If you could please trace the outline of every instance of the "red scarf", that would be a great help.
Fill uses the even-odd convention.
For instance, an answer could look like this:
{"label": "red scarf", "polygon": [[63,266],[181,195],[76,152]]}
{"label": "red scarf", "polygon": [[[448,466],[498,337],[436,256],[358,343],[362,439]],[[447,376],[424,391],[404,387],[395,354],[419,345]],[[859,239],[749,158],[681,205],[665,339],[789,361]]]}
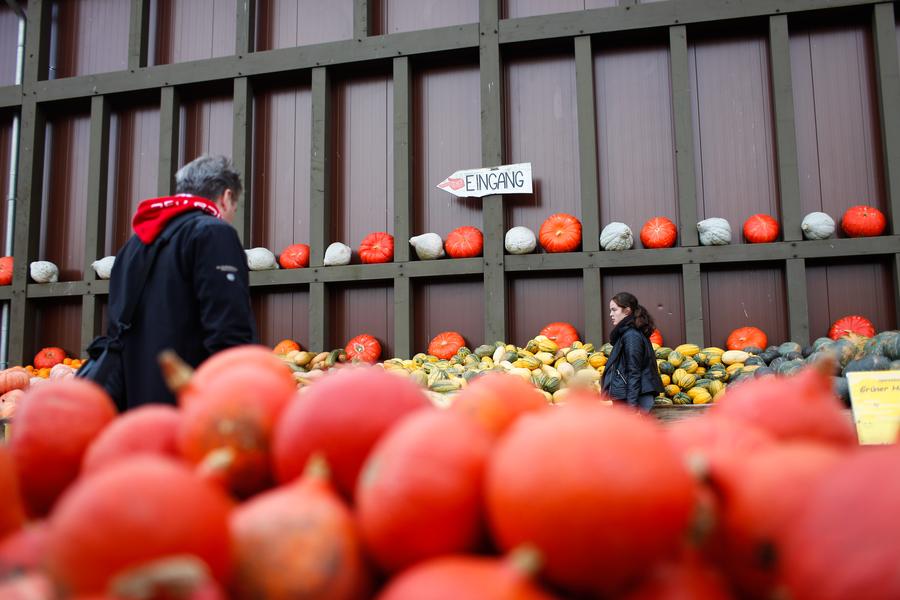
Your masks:
{"label": "red scarf", "polygon": [[220,211],[214,202],[201,197],[188,194],[179,194],[174,196],[149,199],[145,200],[140,203],[132,221],[132,226],[135,233],[144,244],[151,244],[164,229],[167,223],[180,214],[194,210],[201,210],[215,217],[220,217]]}

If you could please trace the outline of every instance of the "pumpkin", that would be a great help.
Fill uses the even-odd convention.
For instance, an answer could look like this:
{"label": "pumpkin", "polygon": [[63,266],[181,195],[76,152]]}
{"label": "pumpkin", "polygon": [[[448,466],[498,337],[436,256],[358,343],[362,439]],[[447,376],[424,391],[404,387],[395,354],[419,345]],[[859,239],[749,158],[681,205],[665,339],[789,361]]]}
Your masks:
{"label": "pumpkin", "polygon": [[0,539],[21,528],[26,519],[25,510],[21,499],[17,473],[12,454],[4,443],[0,447],[0,497],[4,503],[0,512]]}
{"label": "pumpkin", "polygon": [[505,558],[467,555],[439,557],[416,565],[392,579],[378,597],[378,600],[456,600],[464,598],[481,598],[519,600],[552,600],[557,597],[542,590],[532,579],[539,564],[540,557],[526,547],[513,552]]}
{"label": "pumpkin", "polygon": [[460,334],[454,331],[446,331],[438,334],[431,340],[428,346],[428,354],[435,356],[440,359],[444,359],[448,360],[454,356],[460,348],[465,347],[465,340]]}
{"label": "pumpkin", "polygon": [[650,219],[641,227],[640,236],[641,242],[645,248],[668,248],[674,246],[677,238],[677,226],[669,219],[662,216],[658,216]]}
{"label": "pumpkin", "polygon": [[751,243],[768,243],[773,242],[777,239],[779,231],[779,224],[774,218],[766,214],[756,214],[751,216],[744,222],[743,229],[744,238]]}
{"label": "pumpkin", "polygon": [[[897,557],[900,553],[900,520],[896,516],[896,508],[900,503],[900,478],[894,476],[900,468],[900,446],[895,444],[870,448],[852,454],[843,460],[808,492],[803,510],[781,533],[781,572],[790,598],[797,600],[835,600],[845,598],[865,598],[869,600],[886,600],[900,597],[900,580],[897,576]],[[852,548],[865,548],[864,560],[848,560]],[[848,519],[847,514],[854,514],[854,518]]]}
{"label": "pumpkin", "polygon": [[278,263],[272,251],[263,247],[257,247],[245,250],[248,268],[251,271],[260,271],[278,269]]}
{"label": "pumpkin", "polygon": [[657,344],[659,346],[663,346],[663,337],[659,329],[654,329],[652,335],[651,333],[650,339],[651,343]]}
{"label": "pumpkin", "polygon": [[730,600],[734,598],[727,581],[721,573],[701,558],[696,551],[684,550],[682,556],[675,560],[662,563],[651,567],[647,577],[634,589],[622,596],[620,600],[672,600],[681,599]]}
{"label": "pumpkin", "polygon": [[278,262],[282,268],[287,269],[305,268],[309,266],[310,248],[307,244],[299,243],[287,246],[278,257]]}
{"label": "pumpkin", "polygon": [[358,362],[375,363],[380,358],[382,349],[380,344],[376,338],[368,334],[360,334],[351,339],[345,347],[345,352],[349,360]]}
{"label": "pumpkin", "polygon": [[481,231],[472,226],[462,226],[450,232],[447,237],[445,243],[445,248],[448,255],[452,258],[463,258],[476,257],[482,255],[483,243],[483,235]]}
{"label": "pumpkin", "polygon": [[362,537],[371,557],[385,572],[394,573],[419,561],[447,554],[474,552],[479,548],[484,535],[481,511],[483,473],[493,440],[484,429],[459,413],[448,411],[421,411],[404,419],[378,442],[367,459],[356,488],[356,512]]}
{"label": "pumpkin", "polygon": [[116,417],[116,409],[106,392],[94,383],[83,379],[53,380],[29,390],[18,404],[10,446],[16,464],[22,496],[30,516],[41,516],[47,514],[59,496],[78,475],[84,452],[100,431]]}
{"label": "pumpkin", "polygon": [[879,236],[883,234],[886,228],[887,223],[885,215],[879,209],[869,206],[859,205],[848,208],[842,217],[841,226],[845,234],[850,237],[864,237]]}
{"label": "pumpkin", "polygon": [[630,249],[633,245],[633,235],[631,230],[626,224],[618,222],[611,222],[602,229],[600,236],[600,245],[604,250],[619,251]]}
{"label": "pumpkin", "polygon": [[393,260],[394,244],[393,236],[385,232],[375,232],[367,235],[362,241],[358,250],[360,257],[362,263],[366,264],[391,262]]}
{"label": "pumpkin", "polygon": [[576,250],[581,243],[582,231],[582,226],[580,221],[572,215],[564,213],[557,213],[549,216],[540,227],[538,238],[542,247],[548,252],[554,253],[561,252],[570,252]]}
{"label": "pumpkin", "polygon": [[[486,479],[486,506],[493,538],[500,548],[508,551],[526,542],[534,545],[545,560],[543,573],[548,581],[578,596],[611,597],[645,574],[647,566],[677,551],[690,521],[697,492],[694,481],[678,456],[671,451],[661,427],[623,408],[603,406],[594,401],[570,402],[565,410],[549,410],[524,417],[499,440],[490,458]],[[638,489],[642,500],[634,502]]]}
{"label": "pumpkin", "polygon": [[828,337],[835,340],[852,333],[866,337],[871,337],[875,335],[875,328],[871,321],[860,315],[848,315],[835,320],[829,330]]}
{"label": "pumpkin", "polygon": [[16,389],[25,389],[29,386],[30,377],[29,373],[23,368],[19,367],[11,367],[0,372],[0,395],[4,394],[9,391]]}
{"label": "pumpkin", "polygon": [[443,257],[445,253],[442,238],[436,233],[426,233],[417,236],[411,237],[409,241],[413,247],[417,255],[420,260],[431,260]]}
{"label": "pumpkin", "polygon": [[55,508],[47,548],[47,567],[56,582],[73,595],[106,592],[112,578],[119,578],[123,569],[164,558],[177,557],[173,564],[184,564],[199,559],[217,581],[225,583],[229,575],[231,559],[228,520],[231,503],[224,493],[195,476],[186,466],[155,456],[141,456],[126,459],[76,483]]}
{"label": "pumpkin", "polygon": [[533,231],[526,227],[522,226],[517,226],[509,229],[506,233],[504,240],[504,245],[507,252],[516,255],[527,254],[533,251],[536,247],[536,237]]}
{"label": "pumpkin", "polygon": [[115,256],[110,255],[94,261],[91,264],[92,269],[94,270],[98,278],[102,280],[106,280],[110,279],[115,261]]}
{"label": "pumpkin", "polygon": [[801,223],[801,229],[805,238],[811,240],[817,240],[826,239],[832,236],[835,230],[835,222],[829,215],[823,212],[811,212],[804,217]]}
{"label": "pumpkin", "polygon": [[[4,536],[0,542],[0,580],[28,572],[33,572],[43,569],[43,565],[50,528],[48,520],[42,520],[31,522]],[[37,596],[42,598],[53,597],[52,593],[44,596]],[[14,510],[15,506],[3,507]],[[6,598],[1,593],[0,597]],[[7,519],[10,515],[4,515]]]}
{"label": "pumpkin", "polygon": [[326,266],[337,266],[350,264],[352,256],[352,251],[350,247],[340,242],[334,242],[327,247],[324,255],[323,264]]}
{"label": "pumpkin", "polygon": [[62,348],[56,347],[44,347],[35,356],[33,360],[33,364],[36,369],[51,368],[57,364],[62,363],[66,357],[66,353]]}
{"label": "pumpkin", "polygon": [[68,365],[60,363],[53,366],[48,375],[48,379],[52,380],[73,378],[75,375],[75,369]]}
{"label": "pumpkin", "polygon": [[403,416],[415,410],[430,407],[430,403],[419,386],[408,379],[397,377],[377,367],[361,366],[349,366],[328,373],[304,391],[301,401],[291,403],[284,411],[276,427],[272,443],[273,465],[279,483],[289,482],[301,474],[313,453],[322,452],[332,470],[334,486],[347,498],[352,497],[361,465],[372,447],[382,434]]}
{"label": "pumpkin", "polygon": [[686,419],[672,423],[666,430],[668,438],[678,454],[686,460],[695,455],[703,458],[708,469],[704,475],[714,474],[720,469],[731,469],[731,459],[740,460],[748,455],[775,444],[775,438],[765,431],[741,421],[716,414],[715,418]]}
{"label": "pumpkin", "polygon": [[232,514],[230,521],[236,573],[233,589],[238,599],[265,598],[271,600],[286,600],[296,598],[326,598],[350,600],[367,597],[368,580],[359,537],[351,512],[331,486],[325,461],[314,456],[304,475],[296,481],[258,495],[238,507]]}
{"label": "pumpkin", "polygon": [[571,347],[573,343],[579,340],[579,336],[577,331],[574,326],[566,322],[552,322],[541,329],[540,334],[555,342],[559,348],[567,348]]}
{"label": "pumpkin", "polygon": [[53,283],[58,281],[59,273],[58,266],[49,261],[35,261],[29,264],[29,273],[33,281],[37,283]]}
{"label": "pumpkin", "polygon": [[14,260],[12,256],[0,257],[0,285],[9,285],[12,283],[14,266]]}
{"label": "pumpkin", "polygon": [[296,341],[289,339],[282,339],[279,343],[275,345],[273,349],[273,353],[277,355],[286,355],[290,352],[295,351],[300,351],[301,347]]}
{"label": "pumpkin", "polygon": [[130,410],[116,419],[100,432],[87,449],[83,458],[81,470],[82,474],[90,474],[126,458],[140,454],[152,454],[174,458],[180,458],[177,442],[177,435],[181,420],[181,414],[174,407],[161,404],[150,404]]}
{"label": "pumpkin", "polygon": [[545,409],[547,403],[540,391],[531,384],[519,377],[500,372],[493,372],[479,377],[457,394],[451,406],[452,410],[462,413],[480,424],[492,434],[497,437],[504,432],[522,415]]}
{"label": "pumpkin", "polygon": [[731,243],[732,234],[730,225],[726,219],[713,217],[701,221],[697,223],[700,244],[705,246],[716,245],[726,245]]}
{"label": "pumpkin", "polygon": [[765,333],[759,328],[752,326],[747,326],[734,329],[728,336],[726,342],[726,347],[730,350],[742,350],[747,347],[754,346],[760,348],[766,348],[768,339]]}

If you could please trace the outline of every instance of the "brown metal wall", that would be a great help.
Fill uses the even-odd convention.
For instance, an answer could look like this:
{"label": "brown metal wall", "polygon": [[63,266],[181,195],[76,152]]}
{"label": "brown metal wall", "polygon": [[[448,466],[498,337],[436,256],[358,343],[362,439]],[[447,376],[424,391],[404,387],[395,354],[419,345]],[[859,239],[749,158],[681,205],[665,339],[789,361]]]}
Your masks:
{"label": "brown metal wall", "polygon": [[51,6],[56,19],[52,21],[51,27],[57,38],[56,56],[51,58],[51,73],[55,66],[55,75],[48,75],[50,79],[127,69],[130,3],[119,0],[56,0]]}
{"label": "brown metal wall", "polygon": [[83,354],[81,346],[81,321],[82,303],[80,297],[60,299],[51,299],[35,301],[35,314],[34,347],[36,351],[44,347],[53,346],[63,348],[68,355],[79,356]]}
{"label": "brown metal wall", "polygon": [[[660,331],[666,344],[673,347],[684,340],[685,334],[683,319],[684,314],[682,277],[680,271],[660,269],[650,269],[637,272],[629,272],[622,270],[608,270],[602,272],[601,283],[602,296],[596,300],[594,311],[603,314],[603,341],[608,341],[612,326],[608,316],[610,298],[620,292],[629,292],[636,296],[640,304],[644,306],[653,317],[657,327]],[[600,340],[590,340],[596,343]]]}
{"label": "brown metal wall", "polygon": [[327,339],[329,348],[344,347],[349,340],[358,335],[366,333],[377,338],[382,347],[382,359],[393,357],[393,288],[391,282],[368,282],[356,284],[345,284],[329,286],[328,292],[330,297],[331,323]]}
{"label": "brown metal wall", "polygon": [[236,0],[150,0],[151,27],[150,64],[164,64],[231,55],[235,52]]}
{"label": "brown metal wall", "polygon": [[433,279],[418,280],[414,285],[414,327],[413,350],[425,352],[432,337],[443,331],[456,331],[465,338],[468,348],[473,349],[484,342],[484,289],[482,277],[467,277],[448,281]]}
{"label": "brown metal wall", "polygon": [[556,0],[552,3],[545,0],[505,0],[503,7],[505,18],[515,18],[563,12],[578,11],[588,9],[612,7],[618,5],[618,0]]}
{"label": "brown metal wall", "polygon": [[232,155],[233,109],[232,96],[208,96],[186,99],[182,102],[180,120],[181,124],[178,167],[203,154],[221,154],[227,156]]}
{"label": "brown metal wall", "polygon": [[289,338],[299,342],[303,348],[308,348],[308,321],[309,299],[308,286],[298,286],[297,290],[291,292],[251,291],[252,308],[255,315],[260,343],[272,347],[282,339]]}
{"label": "brown metal wall", "polygon": [[810,339],[827,335],[831,323],[844,316],[852,314],[862,315],[872,321],[878,331],[896,329],[898,325],[895,315],[894,298],[890,264],[886,257],[878,257],[863,263],[844,261],[831,261],[827,263],[807,261],[807,294],[809,301]]}
{"label": "brown metal wall", "polygon": [[12,115],[8,113],[0,113],[0,255],[7,254],[4,250],[6,241],[7,203],[9,192],[10,145],[12,133]]}
{"label": "brown metal wall", "polygon": [[467,64],[417,70],[414,75],[413,93],[414,169],[412,234],[436,232],[443,238],[456,227],[470,225],[482,228],[482,200],[474,198],[457,198],[434,186],[456,170],[481,167],[480,134],[480,108],[479,75],[477,66]]}
{"label": "brown metal wall", "polygon": [[507,283],[507,341],[521,346],[526,344],[528,340],[539,334],[540,330],[549,323],[560,321],[571,323],[578,331],[580,335],[584,335],[583,285],[581,273],[569,271],[550,274],[508,274]]}
{"label": "brown metal wall", "polygon": [[505,227],[526,226],[537,234],[542,223],[551,213],[566,212],[580,218],[580,193],[574,56],[568,53],[561,54],[520,56],[510,57],[505,69],[505,125],[506,159],[507,163],[532,162],[534,193],[530,195],[520,194],[505,197]]}
{"label": "brown metal wall", "polygon": [[257,27],[256,50],[266,50],[349,39],[353,37],[353,0],[257,0]]}
{"label": "brown metal wall", "polygon": [[117,109],[112,112],[110,122],[109,166],[105,255],[115,254],[132,235],[131,220],[138,205],[144,199],[156,197],[157,191],[159,140],[159,107],[154,104]]}
{"label": "brown metal wall", "polygon": [[15,85],[16,48],[18,32],[18,18],[14,11],[4,2],[0,6],[0,86],[11,85]]}
{"label": "brown metal wall", "polygon": [[375,16],[374,35],[417,30],[477,22],[479,17],[479,0],[372,0],[376,3],[373,12]]}
{"label": "brown metal wall", "polygon": [[[728,336],[733,329],[744,326],[756,326],[766,332],[770,346],[789,340],[784,272],[780,266],[769,266],[757,265],[749,268],[705,268],[701,273],[702,296],[704,320],[704,336],[708,344],[723,347]],[[699,343],[699,339],[686,341]]]}
{"label": "brown metal wall", "polygon": [[770,96],[767,35],[761,23],[758,27],[745,26],[722,37],[699,35],[689,36],[689,58],[698,206],[698,218],[719,217],[727,219],[732,227],[733,243],[742,243],[742,225],[747,218],[756,213],[767,213],[780,220],[778,205],[772,112]]}
{"label": "brown metal wall", "polygon": [[371,232],[382,231],[392,233],[393,217],[393,81],[387,74],[374,74],[369,76],[336,81],[334,85],[333,204],[334,208],[330,242],[341,241],[353,249],[355,262],[359,261],[357,250],[362,239]]}
{"label": "brown metal wall", "polygon": [[602,47],[595,55],[595,75],[600,206],[601,224],[617,221],[626,223],[635,234],[635,247],[642,247],[638,234],[644,223],[653,216],[666,216],[678,225],[678,205],[676,191],[669,55],[667,41],[661,40],[655,43]]}

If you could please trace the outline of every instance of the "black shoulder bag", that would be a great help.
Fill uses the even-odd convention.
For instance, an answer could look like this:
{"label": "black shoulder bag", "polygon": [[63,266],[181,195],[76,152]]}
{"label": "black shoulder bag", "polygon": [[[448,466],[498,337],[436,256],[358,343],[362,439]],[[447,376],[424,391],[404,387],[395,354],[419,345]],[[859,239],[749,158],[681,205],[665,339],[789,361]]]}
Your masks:
{"label": "black shoulder bag", "polygon": [[131,328],[133,316],[152,268],[161,249],[184,223],[186,219],[164,231],[151,247],[142,271],[135,287],[129,290],[117,326],[115,335],[111,336],[103,335],[96,337],[87,348],[88,359],[76,373],[76,377],[93,381],[105,389],[120,411],[125,410],[125,395],[124,366],[122,354],[124,334]]}

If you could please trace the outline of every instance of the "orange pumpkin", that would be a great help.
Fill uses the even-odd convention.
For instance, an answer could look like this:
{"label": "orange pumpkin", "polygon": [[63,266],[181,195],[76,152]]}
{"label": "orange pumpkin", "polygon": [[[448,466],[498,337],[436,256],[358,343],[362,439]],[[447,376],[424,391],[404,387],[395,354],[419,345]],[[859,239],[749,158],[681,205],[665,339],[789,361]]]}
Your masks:
{"label": "orange pumpkin", "polygon": [[14,260],[12,256],[0,257],[0,286],[5,285],[11,285],[13,277]]}
{"label": "orange pumpkin", "polygon": [[548,405],[543,395],[535,386],[519,377],[505,373],[493,372],[478,377],[457,394],[451,406],[452,410],[462,413],[481,425],[497,438],[520,417],[531,412],[546,409]]}
{"label": "orange pumpkin", "polygon": [[755,214],[748,218],[743,225],[743,231],[745,239],[751,243],[768,243],[773,242],[777,239],[779,231],[779,224],[774,218],[766,214]]}
{"label": "orange pumpkin", "polygon": [[828,333],[828,337],[835,340],[852,333],[866,337],[873,337],[876,332],[873,323],[864,317],[857,315],[849,315],[836,320],[831,326]]}
{"label": "orange pumpkin", "polygon": [[139,454],[152,454],[166,456],[173,459],[180,458],[177,442],[177,434],[181,421],[181,414],[174,407],[161,404],[150,404],[130,410],[119,417],[102,430],[86,450],[82,463],[82,474],[93,473],[118,461]]}
{"label": "orange pumpkin", "polygon": [[571,347],[574,342],[579,340],[578,332],[573,325],[565,322],[555,322],[547,325],[541,330],[540,334],[555,342],[561,348]]}
{"label": "orange pumpkin", "polygon": [[362,263],[384,263],[393,261],[394,245],[394,241],[393,236],[385,232],[375,232],[367,235],[362,241],[359,248],[359,253]]}
{"label": "orange pumpkin", "polygon": [[57,364],[61,364],[66,357],[66,354],[64,350],[58,347],[44,347],[35,356],[33,362],[34,366],[39,369],[51,368]]}
{"label": "orange pumpkin", "polygon": [[484,535],[481,510],[483,472],[491,447],[491,438],[482,428],[458,413],[449,411],[421,411],[409,416],[394,427],[374,447],[364,466],[356,490],[356,511],[362,537],[371,557],[386,572],[396,572],[419,561],[447,554],[473,552],[479,548]]}
{"label": "orange pumpkin", "polygon": [[0,539],[20,528],[25,522],[25,513],[20,494],[16,468],[10,450],[4,445],[0,445],[0,497],[4,503],[0,511]]}
{"label": "orange pumpkin", "polygon": [[483,233],[478,229],[471,226],[463,226],[453,230],[449,233],[445,242],[445,248],[448,255],[453,258],[459,258],[476,257],[482,255],[483,245]]}
{"label": "orange pumpkin", "polygon": [[692,456],[701,456],[707,464],[709,472],[714,473],[718,468],[730,468],[729,459],[733,456],[740,459],[755,452],[760,451],[775,443],[775,438],[764,430],[753,426],[743,421],[719,415],[709,415],[702,419],[686,419],[675,422],[666,428],[667,437],[677,453],[686,461]]}
{"label": "orange pumpkin", "polygon": [[714,600],[733,600],[734,596],[725,577],[695,552],[686,549],[681,557],[673,561],[658,564],[650,569],[648,575],[642,583],[621,598],[621,600],[668,600],[691,599]]}
{"label": "orange pumpkin", "polygon": [[360,334],[351,339],[347,344],[345,348],[345,352],[349,360],[368,363],[376,363],[380,357],[382,349],[380,344],[376,338],[368,334]]}
{"label": "orange pumpkin", "polygon": [[301,351],[301,346],[296,341],[289,339],[285,339],[278,342],[273,349],[273,353],[279,355],[285,355],[292,351]]}
{"label": "orange pumpkin", "polygon": [[[0,542],[0,580],[23,573],[31,571],[36,571],[43,568],[43,562],[46,552],[50,529],[48,520],[33,521],[2,538]],[[0,598],[5,597],[0,593]],[[42,597],[53,597],[51,596],[38,596]]]}
{"label": "orange pumpkin", "polygon": [[659,346],[663,346],[663,337],[659,329],[654,329],[654,330],[649,339],[650,339],[651,343],[657,344]]}
{"label": "orange pumpkin", "polygon": [[662,216],[658,216],[650,219],[644,224],[641,230],[640,235],[641,242],[645,248],[668,248],[674,246],[677,238],[677,226],[669,219]]}
{"label": "orange pumpkin", "polygon": [[280,266],[285,269],[305,268],[309,266],[310,247],[306,244],[298,243],[286,247],[279,256],[278,261]]}
{"label": "orange pumpkin", "polygon": [[841,222],[841,226],[845,234],[851,237],[863,237],[878,236],[883,234],[886,228],[887,223],[885,215],[875,207],[860,205],[851,207],[844,213]]}
{"label": "orange pumpkin", "polygon": [[435,356],[441,359],[449,359],[453,357],[459,349],[465,346],[465,340],[460,334],[454,331],[446,331],[438,334],[431,340],[428,346],[428,354]]}
{"label": "orange pumpkin", "polygon": [[11,367],[0,372],[0,395],[15,389],[26,389],[29,384],[30,376],[26,369],[19,367]]}
{"label": "orange pumpkin", "polygon": [[542,247],[548,252],[554,253],[559,252],[570,252],[576,250],[581,243],[582,231],[582,225],[576,217],[565,213],[557,213],[549,216],[540,227],[539,234],[539,240]]}
{"label": "orange pumpkin", "polygon": [[233,588],[238,598],[265,598],[271,600],[287,600],[297,598],[326,598],[350,600],[367,597],[368,580],[361,544],[352,513],[329,484],[326,464],[313,458],[313,463],[301,479],[261,494],[243,504],[231,515],[231,527],[236,576]]}
{"label": "orange pumpkin", "polygon": [[764,331],[756,327],[750,326],[736,328],[729,335],[726,341],[726,346],[728,350],[742,350],[748,347],[753,347],[763,349],[767,348],[768,339]]}

